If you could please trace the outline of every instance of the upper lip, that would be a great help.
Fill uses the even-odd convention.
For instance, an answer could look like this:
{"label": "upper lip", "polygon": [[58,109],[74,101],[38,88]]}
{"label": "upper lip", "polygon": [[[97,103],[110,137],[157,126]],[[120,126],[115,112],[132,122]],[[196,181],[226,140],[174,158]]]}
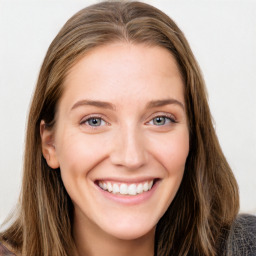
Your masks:
{"label": "upper lip", "polygon": [[123,178],[117,177],[119,178],[113,177],[104,177],[106,178],[101,178],[95,179],[95,181],[96,183],[101,181],[102,182],[109,182],[122,183],[126,183],[130,184],[135,183],[140,183],[149,181],[158,179],[160,178],[154,177],[145,177],[129,178]]}

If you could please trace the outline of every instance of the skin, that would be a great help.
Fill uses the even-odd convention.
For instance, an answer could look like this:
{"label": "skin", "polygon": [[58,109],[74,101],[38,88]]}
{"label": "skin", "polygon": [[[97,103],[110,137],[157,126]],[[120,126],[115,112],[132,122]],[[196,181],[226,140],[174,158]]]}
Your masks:
{"label": "skin", "polygon": [[[47,130],[44,126],[44,121],[41,122],[42,147],[44,156],[49,166],[53,168],[60,168],[64,185],[74,204],[74,213],[73,234],[79,255],[112,255],[154,255],[154,235],[156,225],[171,203],[178,189],[182,179],[187,156],[189,151],[189,134],[185,110],[184,87],[182,79],[175,60],[165,48],[148,46],[142,44],[114,43],[93,49],[82,58],[69,72],[64,84],[64,93],[60,99],[55,126],[53,130]],[[136,197],[115,195],[115,198],[125,198],[124,202],[116,201],[105,192],[97,185],[99,180],[132,183],[154,178],[156,183],[147,197],[140,201],[131,201]],[[106,102],[112,106],[102,106],[88,104],[88,100]],[[92,116],[97,126],[92,124]],[[152,100],[159,103],[152,105]]]}

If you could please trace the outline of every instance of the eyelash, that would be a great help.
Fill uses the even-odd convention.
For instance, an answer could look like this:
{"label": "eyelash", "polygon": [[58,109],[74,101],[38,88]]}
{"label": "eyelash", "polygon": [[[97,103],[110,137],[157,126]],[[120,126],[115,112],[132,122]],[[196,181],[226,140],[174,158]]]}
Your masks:
{"label": "eyelash", "polygon": [[104,120],[102,116],[98,115],[94,115],[87,117],[88,118],[82,120],[80,123],[80,125],[85,125],[91,128],[92,129],[98,129],[96,128],[101,126],[102,125],[96,126],[98,125],[94,126],[87,124],[90,120],[97,119],[99,119],[102,123],[102,121],[106,123],[108,125],[110,124]]}
{"label": "eyelash", "polygon": [[157,114],[159,115],[155,115],[149,122],[147,122],[148,125],[151,121],[152,123],[154,119],[159,118],[165,118],[165,123],[162,125],[156,125],[155,123],[155,126],[165,126],[166,124],[166,120],[167,118],[170,122],[171,123],[177,123],[177,121],[173,115],[169,114]]}
{"label": "eyelash", "polygon": [[[92,129],[96,129],[102,125],[100,124],[95,126],[88,124],[89,121],[94,119],[98,119],[102,122],[104,122],[108,125],[110,125],[109,123],[105,121],[103,117],[100,115],[94,115],[87,117],[88,118],[82,120],[80,123],[80,125],[85,125],[91,128]],[[159,114],[157,115],[156,115],[152,118],[151,118],[149,122],[145,123],[148,124],[150,124],[151,121],[152,123],[155,118],[165,118],[165,123],[162,125],[158,125],[154,124],[152,125],[159,126],[165,126],[166,124],[166,120],[167,118],[170,122],[171,123],[177,123],[177,122],[174,116],[170,114]]]}

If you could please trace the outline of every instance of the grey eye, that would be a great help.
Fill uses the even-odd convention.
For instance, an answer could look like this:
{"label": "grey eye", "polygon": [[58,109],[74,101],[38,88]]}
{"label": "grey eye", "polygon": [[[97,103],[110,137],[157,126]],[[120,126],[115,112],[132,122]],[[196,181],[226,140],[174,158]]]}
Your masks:
{"label": "grey eye", "polygon": [[87,120],[88,125],[93,126],[98,126],[102,125],[102,122],[105,122],[100,118],[91,118]]}
{"label": "grey eye", "polygon": [[[153,118],[153,124],[156,125],[162,125],[166,124],[167,120],[168,121],[170,122],[170,119],[168,118],[166,117],[161,116]],[[169,120],[168,120],[166,119],[169,119]]]}

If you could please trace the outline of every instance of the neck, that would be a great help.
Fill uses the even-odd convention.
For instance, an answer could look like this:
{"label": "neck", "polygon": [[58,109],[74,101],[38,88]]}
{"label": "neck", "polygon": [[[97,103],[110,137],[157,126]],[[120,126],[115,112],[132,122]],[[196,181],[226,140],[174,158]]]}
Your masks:
{"label": "neck", "polygon": [[154,255],[154,243],[155,229],[152,230],[147,234],[141,237],[134,239],[126,240],[120,239],[109,234],[108,234],[95,225],[91,224],[85,223],[75,218],[73,225],[73,235],[78,255],[81,256],[96,256],[100,255],[109,256],[117,255],[128,256],[132,255],[135,256],[139,256],[143,255],[152,256]]}

